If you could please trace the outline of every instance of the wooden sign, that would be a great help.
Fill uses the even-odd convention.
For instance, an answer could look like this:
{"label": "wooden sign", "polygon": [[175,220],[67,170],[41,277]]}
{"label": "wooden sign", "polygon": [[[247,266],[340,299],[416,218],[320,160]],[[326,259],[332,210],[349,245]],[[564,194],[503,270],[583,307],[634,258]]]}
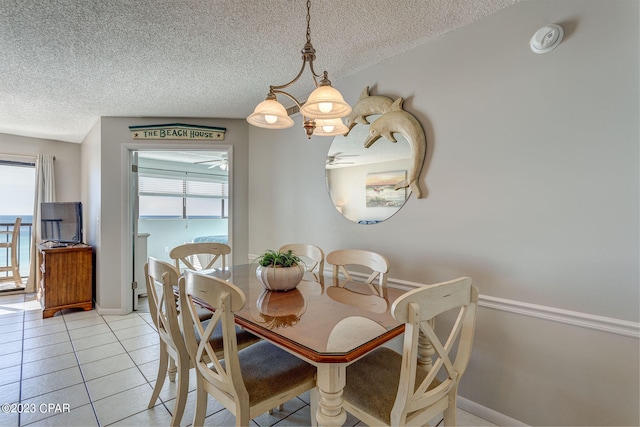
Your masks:
{"label": "wooden sign", "polygon": [[178,123],[172,124],[147,125],[141,126],[129,126],[131,133],[133,139],[164,140],[224,140],[224,135],[227,128],[184,124]]}

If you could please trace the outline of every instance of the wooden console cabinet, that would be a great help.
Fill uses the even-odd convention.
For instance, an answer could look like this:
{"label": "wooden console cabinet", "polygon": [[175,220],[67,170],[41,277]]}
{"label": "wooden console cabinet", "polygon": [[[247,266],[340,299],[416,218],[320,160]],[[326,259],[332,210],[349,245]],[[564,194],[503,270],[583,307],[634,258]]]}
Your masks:
{"label": "wooden console cabinet", "polygon": [[93,302],[92,287],[92,247],[87,245],[79,245],[64,247],[53,247],[47,244],[38,244],[38,298],[43,310],[43,318],[51,317],[58,311],[69,308],[80,308],[84,310],[91,310]]}

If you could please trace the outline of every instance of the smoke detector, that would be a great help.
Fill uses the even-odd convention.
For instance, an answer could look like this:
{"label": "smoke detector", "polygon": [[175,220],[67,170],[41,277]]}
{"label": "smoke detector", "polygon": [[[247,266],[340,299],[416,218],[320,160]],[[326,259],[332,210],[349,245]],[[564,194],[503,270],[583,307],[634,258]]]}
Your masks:
{"label": "smoke detector", "polygon": [[562,27],[556,24],[550,24],[538,30],[531,38],[529,44],[532,51],[537,54],[541,54],[549,52],[559,45],[563,38],[563,31]]}

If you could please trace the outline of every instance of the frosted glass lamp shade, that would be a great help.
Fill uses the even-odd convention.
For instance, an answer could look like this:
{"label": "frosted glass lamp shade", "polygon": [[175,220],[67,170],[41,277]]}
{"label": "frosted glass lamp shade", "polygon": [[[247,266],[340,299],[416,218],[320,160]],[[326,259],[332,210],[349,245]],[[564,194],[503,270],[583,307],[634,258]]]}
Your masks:
{"label": "frosted glass lamp shade", "polygon": [[340,118],[334,119],[316,119],[316,127],[313,133],[314,136],[331,136],[342,135],[346,134],[348,130],[347,126],[345,126]]}
{"label": "frosted glass lamp shade", "polygon": [[331,119],[344,117],[350,113],[352,109],[344,100],[339,91],[329,85],[323,85],[315,89],[310,95],[306,103],[300,109],[301,113],[305,116],[316,119]]}
{"label": "frosted glass lamp shade", "polygon": [[268,99],[258,104],[252,114],[247,117],[247,121],[252,125],[259,127],[273,129],[283,129],[293,126],[294,122],[288,115],[284,106],[274,99]]}

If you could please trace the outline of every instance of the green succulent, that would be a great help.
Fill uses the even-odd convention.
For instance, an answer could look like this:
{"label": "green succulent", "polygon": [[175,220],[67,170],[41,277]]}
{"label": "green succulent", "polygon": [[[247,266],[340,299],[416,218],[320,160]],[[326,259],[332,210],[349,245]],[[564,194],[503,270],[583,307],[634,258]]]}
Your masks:
{"label": "green succulent", "polygon": [[260,266],[267,267],[291,267],[299,264],[303,264],[303,261],[290,250],[283,252],[267,249],[263,254],[259,256],[256,260]]}

